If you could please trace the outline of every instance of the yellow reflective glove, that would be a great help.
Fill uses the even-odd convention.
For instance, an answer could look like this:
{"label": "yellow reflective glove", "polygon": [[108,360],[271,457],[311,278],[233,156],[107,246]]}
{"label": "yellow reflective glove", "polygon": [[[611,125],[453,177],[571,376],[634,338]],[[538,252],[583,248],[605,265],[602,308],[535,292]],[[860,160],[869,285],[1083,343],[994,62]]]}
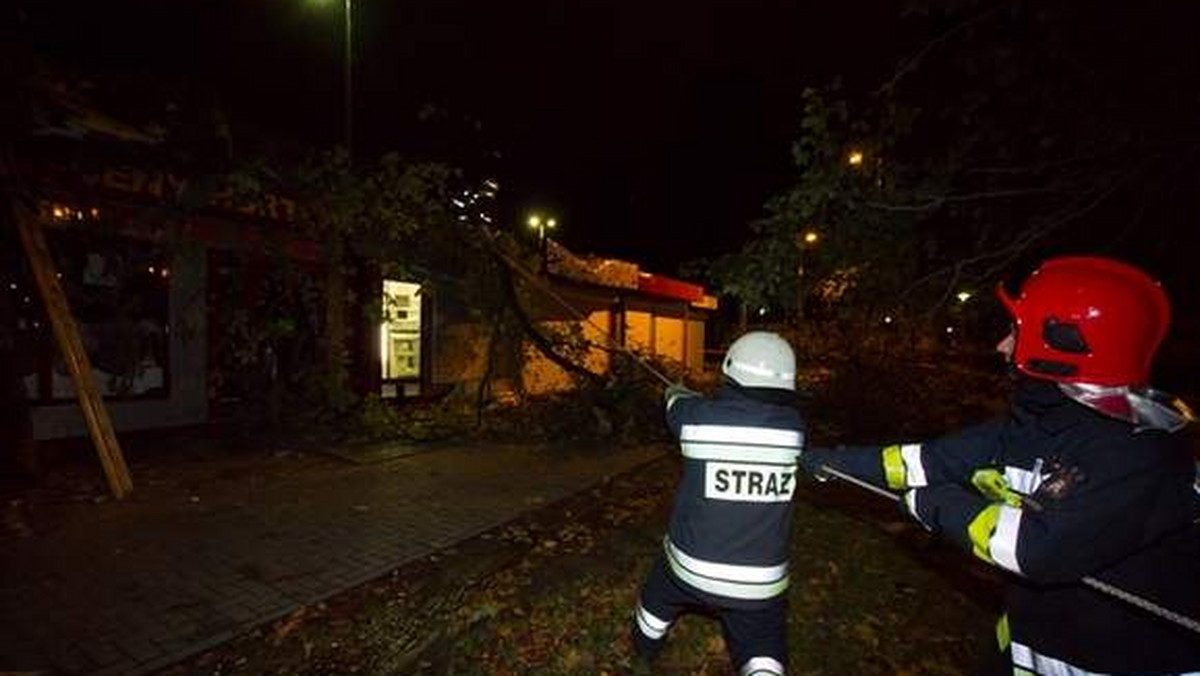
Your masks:
{"label": "yellow reflective glove", "polygon": [[980,494],[991,501],[1003,503],[1013,507],[1020,507],[1023,503],[1022,496],[1011,488],[1003,472],[994,468],[985,468],[974,471],[971,481]]}

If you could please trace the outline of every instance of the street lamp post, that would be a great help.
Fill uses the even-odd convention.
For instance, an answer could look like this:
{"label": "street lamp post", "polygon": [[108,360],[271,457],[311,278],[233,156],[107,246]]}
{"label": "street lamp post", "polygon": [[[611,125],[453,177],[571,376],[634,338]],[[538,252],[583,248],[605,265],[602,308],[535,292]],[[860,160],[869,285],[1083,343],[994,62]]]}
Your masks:
{"label": "street lamp post", "polygon": [[539,246],[541,257],[541,268],[544,273],[547,269],[547,242],[546,231],[555,229],[557,225],[556,219],[552,218],[542,218],[539,214],[534,214],[529,217],[527,222],[530,228],[536,230],[538,234]]}
{"label": "street lamp post", "polygon": [[[343,0],[344,16],[343,108],[343,140],[347,153],[352,157],[353,138],[353,0]],[[314,5],[326,5],[329,0],[310,0]]]}
{"label": "street lamp post", "polygon": [[797,236],[798,254],[799,258],[796,287],[797,319],[801,322],[805,316],[805,301],[806,297],[805,280],[806,270],[805,265],[807,251],[816,245],[819,240],[819,235],[816,231],[810,230]]}
{"label": "street lamp post", "polygon": [[353,139],[353,101],[352,97],[353,91],[352,83],[353,65],[353,0],[344,0],[344,48],[345,52],[344,65],[344,108],[343,112],[344,118],[344,141],[347,152],[352,157]]}

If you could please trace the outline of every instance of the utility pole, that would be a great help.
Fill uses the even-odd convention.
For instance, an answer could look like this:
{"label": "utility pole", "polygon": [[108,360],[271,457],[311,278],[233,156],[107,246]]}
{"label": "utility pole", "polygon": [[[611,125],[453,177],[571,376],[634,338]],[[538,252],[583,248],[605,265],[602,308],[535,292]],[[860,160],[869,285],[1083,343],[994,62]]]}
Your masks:
{"label": "utility pole", "polygon": [[805,267],[808,255],[808,250],[816,245],[820,238],[818,232],[810,230],[797,237],[798,257],[799,261],[796,282],[796,309],[797,325],[803,324],[805,316],[805,302],[808,291],[805,284],[805,277],[808,272]]}
{"label": "utility pole", "polygon": [[344,65],[344,141],[348,155],[353,158],[353,88],[352,84],[353,74],[353,0],[344,0],[344,48],[345,52]]}

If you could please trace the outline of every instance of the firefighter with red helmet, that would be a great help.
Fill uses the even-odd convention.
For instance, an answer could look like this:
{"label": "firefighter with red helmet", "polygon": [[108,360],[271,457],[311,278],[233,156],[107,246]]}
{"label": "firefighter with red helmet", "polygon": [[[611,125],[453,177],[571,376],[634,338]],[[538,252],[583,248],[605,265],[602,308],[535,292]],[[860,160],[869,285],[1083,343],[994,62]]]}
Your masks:
{"label": "firefighter with red helmet", "polygon": [[836,449],[809,448],[800,462],[819,479],[826,466],[902,493],[907,512],[929,530],[946,537],[977,557],[1012,573],[997,633],[1003,665],[993,664],[995,673],[1062,675],[1133,674],[1200,674],[1200,636],[1170,621],[1088,587],[1082,579],[1093,577],[1188,617],[1200,617],[1200,500],[1193,489],[1193,457],[1179,431],[1194,418],[1184,403],[1148,387],[1151,363],[1170,322],[1170,304],[1161,286],[1141,270],[1117,261],[1090,256],[1049,259],[1026,280],[1016,298],[997,290],[1012,319],[1012,331],[997,348],[1008,357],[1017,382],[1008,416],[924,443]]}

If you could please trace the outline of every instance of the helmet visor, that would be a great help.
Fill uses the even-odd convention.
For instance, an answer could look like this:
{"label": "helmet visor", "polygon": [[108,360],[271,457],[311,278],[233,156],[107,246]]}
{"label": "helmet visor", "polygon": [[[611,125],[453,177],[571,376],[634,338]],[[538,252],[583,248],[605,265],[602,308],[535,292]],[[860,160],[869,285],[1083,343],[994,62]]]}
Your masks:
{"label": "helmet visor", "polygon": [[1017,315],[1017,308],[1018,300],[1010,295],[1003,281],[997,283],[995,290],[995,294],[1010,315],[1015,319]]}

